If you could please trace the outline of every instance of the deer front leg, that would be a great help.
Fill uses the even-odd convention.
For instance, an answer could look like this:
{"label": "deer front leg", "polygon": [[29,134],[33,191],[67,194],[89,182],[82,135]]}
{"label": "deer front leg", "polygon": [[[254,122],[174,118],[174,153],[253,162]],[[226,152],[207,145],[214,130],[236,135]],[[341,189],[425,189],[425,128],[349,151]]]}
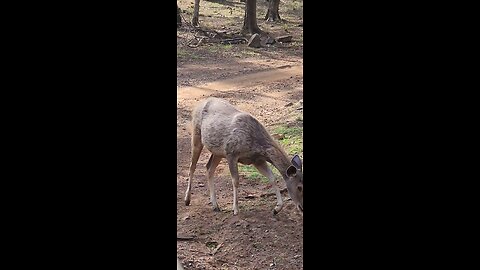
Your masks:
{"label": "deer front leg", "polygon": [[264,161],[254,164],[254,165],[260,173],[269,179],[270,183],[271,183],[277,198],[277,203],[273,211],[274,216],[275,215],[277,214],[282,210],[283,206],[283,200],[279,189],[276,183],[274,174],[268,166],[268,164]]}
{"label": "deer front leg", "polygon": [[233,190],[233,207],[234,215],[237,215],[239,211],[238,208],[238,191],[239,181],[238,166],[237,161],[238,163],[238,158],[231,157],[227,157],[227,161],[229,166],[230,173],[232,178]]}

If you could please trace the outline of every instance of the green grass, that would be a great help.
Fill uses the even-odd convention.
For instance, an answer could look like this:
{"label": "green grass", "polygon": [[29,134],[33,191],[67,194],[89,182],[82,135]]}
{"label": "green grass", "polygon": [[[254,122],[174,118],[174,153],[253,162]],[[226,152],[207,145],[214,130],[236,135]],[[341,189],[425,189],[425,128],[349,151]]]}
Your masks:
{"label": "green grass", "polygon": [[246,49],[248,50],[243,51],[243,54],[246,56],[258,56],[262,54],[260,54],[253,49],[249,48]]}
{"label": "green grass", "polygon": [[[279,126],[274,129],[274,132],[279,134],[283,134],[285,138],[292,138],[294,137],[301,138],[301,137],[303,133],[303,128],[297,127],[293,127]],[[300,117],[302,116],[297,116]]]}
{"label": "green grass", "polygon": [[276,128],[275,127],[274,132],[278,134],[282,134],[283,138],[278,141],[284,148],[287,154],[291,155],[298,154],[301,158],[303,155],[303,127],[290,127],[280,126]]}
{"label": "green grass", "polygon": [[[243,176],[245,178],[249,180],[255,181],[259,181],[263,183],[268,183],[269,179],[258,172],[258,170],[252,165],[247,165],[239,164],[238,166],[239,174]],[[272,165],[268,164],[271,170],[277,179],[281,176],[277,169]]]}
{"label": "green grass", "polygon": [[252,165],[248,165],[238,164],[238,166],[239,174],[243,176],[245,178],[251,180],[258,180],[262,182],[268,182],[268,179],[258,172],[258,170]]}
{"label": "green grass", "polygon": [[231,50],[233,47],[233,45],[229,44],[209,44],[209,46],[206,46],[207,50],[211,53],[222,53],[220,52]]}
{"label": "green grass", "polygon": [[186,49],[177,47],[177,58],[183,59],[181,58],[188,59],[199,59],[201,58],[197,55],[196,55],[190,51]]}

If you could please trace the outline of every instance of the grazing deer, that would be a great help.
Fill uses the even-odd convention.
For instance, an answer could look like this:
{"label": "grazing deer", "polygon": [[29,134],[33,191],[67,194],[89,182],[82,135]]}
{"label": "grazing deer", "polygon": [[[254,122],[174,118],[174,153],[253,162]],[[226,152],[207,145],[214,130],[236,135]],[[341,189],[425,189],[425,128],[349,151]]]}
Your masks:
{"label": "grazing deer", "polygon": [[210,201],[215,211],[220,210],[216,200],[213,178],[214,172],[222,158],[226,158],[232,179],[233,185],[233,214],[238,215],[238,189],[239,183],[238,162],[247,165],[253,164],[261,174],[267,177],[273,186],[277,200],[273,213],[277,214],[283,208],[283,200],[279,189],[275,181],[275,177],[267,164],[268,161],[279,171],[285,181],[289,195],[300,211],[303,213],[303,185],[302,162],[297,154],[292,159],[288,158],[285,152],[275,140],[269,134],[259,121],[249,114],[238,110],[226,101],[222,99],[210,97],[200,103],[192,112],[192,136],[191,140],[192,152],[188,184],[185,197],[185,205],[190,205],[192,179],[200,154],[204,146],[212,153],[206,166],[208,171],[207,175],[210,194]]}

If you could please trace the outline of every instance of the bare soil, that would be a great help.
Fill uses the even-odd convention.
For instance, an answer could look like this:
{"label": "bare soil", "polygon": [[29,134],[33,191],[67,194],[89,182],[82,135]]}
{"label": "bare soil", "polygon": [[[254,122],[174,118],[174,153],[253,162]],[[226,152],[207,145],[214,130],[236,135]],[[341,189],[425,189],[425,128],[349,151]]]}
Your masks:
{"label": "bare soil", "polygon": [[[244,44],[227,45],[217,44],[205,44],[193,49],[185,44],[192,38],[191,28],[187,26],[177,29],[177,256],[185,269],[303,269],[303,217],[288,198],[288,193],[284,192],[285,208],[277,215],[272,215],[276,200],[270,185],[263,182],[240,178],[239,197],[239,214],[234,217],[232,209],[232,182],[224,159],[218,166],[215,177],[217,197],[221,212],[214,212],[209,204],[209,194],[205,166],[209,157],[208,150],[204,149],[198,163],[193,181],[191,204],[185,207],[184,198],[187,183],[191,149],[189,128],[190,114],[193,107],[199,100],[211,96],[224,98],[241,109],[251,113],[269,129],[277,125],[298,125],[299,116],[303,115],[302,105],[303,93],[303,34],[302,21],[303,1],[293,1],[289,5],[282,1],[280,5],[280,14],[286,21],[278,23],[266,23],[262,19],[266,12],[266,2],[259,0],[257,13],[260,27],[275,36],[289,34],[293,36],[293,42],[255,49],[248,47]],[[239,31],[242,25],[244,4],[239,1],[202,1],[200,5],[200,26],[205,29]],[[181,16],[190,21],[193,8],[193,1],[178,0],[178,6],[185,11]],[[278,182],[281,189],[286,186],[280,178]]]}

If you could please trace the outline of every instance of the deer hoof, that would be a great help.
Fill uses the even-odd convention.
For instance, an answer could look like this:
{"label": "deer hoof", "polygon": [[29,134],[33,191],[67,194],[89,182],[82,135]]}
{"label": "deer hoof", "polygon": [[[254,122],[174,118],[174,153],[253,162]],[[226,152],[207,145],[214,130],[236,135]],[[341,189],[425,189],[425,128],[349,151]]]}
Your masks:
{"label": "deer hoof", "polygon": [[217,206],[215,207],[213,207],[213,211],[218,212],[220,212],[221,211],[219,207]]}
{"label": "deer hoof", "polygon": [[185,205],[188,206],[189,206],[190,202],[190,198],[185,198]]}

